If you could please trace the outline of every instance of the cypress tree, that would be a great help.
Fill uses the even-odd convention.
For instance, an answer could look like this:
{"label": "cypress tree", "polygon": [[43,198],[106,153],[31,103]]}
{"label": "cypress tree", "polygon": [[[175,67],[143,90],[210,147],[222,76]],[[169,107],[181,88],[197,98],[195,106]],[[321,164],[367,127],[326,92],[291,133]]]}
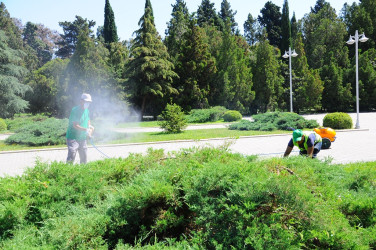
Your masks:
{"label": "cypress tree", "polygon": [[104,39],[105,43],[109,43],[116,42],[120,39],[118,39],[116,24],[115,23],[115,18],[114,13],[110,4],[109,0],[106,0],[105,7],[104,21],[103,32]]}
{"label": "cypress tree", "polygon": [[291,38],[291,25],[289,15],[289,11],[288,0],[285,0],[284,3],[282,10],[281,27],[281,33],[282,37],[281,38],[281,42],[280,49],[283,54],[285,52],[283,51],[288,51],[289,47],[292,47]]}
{"label": "cypress tree", "polygon": [[130,100],[141,112],[141,116],[147,111],[156,116],[164,107],[164,105],[157,105],[158,102],[172,94],[177,94],[177,90],[172,85],[173,79],[178,75],[173,71],[174,67],[170,60],[167,50],[156,30],[154,22],[153,10],[151,5],[150,0],[146,0],[144,13],[139,22],[140,28],[135,32],[136,36],[131,47],[131,57],[127,71],[128,80],[126,84],[127,91],[130,91]]}

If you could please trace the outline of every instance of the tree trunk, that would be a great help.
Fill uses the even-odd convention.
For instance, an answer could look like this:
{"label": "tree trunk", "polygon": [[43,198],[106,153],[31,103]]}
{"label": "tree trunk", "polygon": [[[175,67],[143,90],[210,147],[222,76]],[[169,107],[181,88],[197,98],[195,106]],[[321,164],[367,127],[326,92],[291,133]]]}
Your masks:
{"label": "tree trunk", "polygon": [[147,96],[144,96],[142,101],[141,112],[141,119],[142,121],[143,117],[145,109],[145,105]]}

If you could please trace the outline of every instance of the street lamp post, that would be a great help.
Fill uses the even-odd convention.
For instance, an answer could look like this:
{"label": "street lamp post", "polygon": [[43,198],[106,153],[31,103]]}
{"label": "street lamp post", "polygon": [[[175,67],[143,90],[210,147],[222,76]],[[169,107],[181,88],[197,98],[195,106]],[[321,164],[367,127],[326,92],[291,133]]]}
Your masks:
{"label": "street lamp post", "polygon": [[291,57],[295,57],[299,55],[297,54],[294,49],[292,53],[290,46],[289,48],[289,52],[285,51],[285,54],[281,57],[285,58],[289,58],[289,66],[290,82],[290,112],[293,112],[293,108],[292,95],[292,78],[291,61]]}
{"label": "street lamp post", "polygon": [[357,29],[354,36],[350,36],[349,40],[346,43],[350,45],[354,44],[355,43],[356,64],[356,103],[357,119],[356,123],[355,128],[358,129],[360,128],[359,121],[359,92],[358,73],[358,41],[362,42],[366,42],[368,39],[363,32],[360,38],[359,39],[358,31]]}

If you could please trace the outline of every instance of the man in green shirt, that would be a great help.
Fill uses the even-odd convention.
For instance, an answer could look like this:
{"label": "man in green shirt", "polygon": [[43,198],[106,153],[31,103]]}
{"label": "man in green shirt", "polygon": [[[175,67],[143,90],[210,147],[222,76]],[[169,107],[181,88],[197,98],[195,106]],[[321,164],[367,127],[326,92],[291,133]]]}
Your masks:
{"label": "man in green shirt", "polygon": [[77,151],[78,151],[80,158],[80,163],[83,164],[87,163],[87,143],[86,139],[90,132],[94,128],[90,123],[90,119],[88,107],[92,101],[90,94],[83,93],[81,97],[80,105],[73,108],[70,114],[68,128],[66,134],[67,143],[68,149],[67,163],[73,163],[75,159]]}

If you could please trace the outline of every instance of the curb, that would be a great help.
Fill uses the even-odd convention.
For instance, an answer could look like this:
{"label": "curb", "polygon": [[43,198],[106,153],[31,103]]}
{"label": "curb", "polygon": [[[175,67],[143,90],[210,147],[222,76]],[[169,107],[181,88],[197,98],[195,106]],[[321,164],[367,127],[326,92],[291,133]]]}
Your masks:
{"label": "curb", "polygon": [[[199,140],[194,139],[180,140],[165,141],[147,142],[126,143],[122,144],[111,144],[97,145],[100,147],[121,147],[134,146],[145,145],[164,144],[173,143],[196,142],[214,141],[223,140],[236,140],[240,139],[259,138],[265,137],[286,136],[290,136],[290,134],[285,133],[287,134],[280,134],[258,135],[249,136],[229,137],[214,138],[202,139],[197,139]],[[9,154],[22,153],[37,152],[67,150],[66,146],[61,148],[57,148],[37,149],[24,150],[6,151],[0,151],[0,154]],[[362,132],[369,131],[369,129],[346,129],[342,130],[336,130],[336,132]],[[95,148],[92,146],[88,146],[88,148]]]}

